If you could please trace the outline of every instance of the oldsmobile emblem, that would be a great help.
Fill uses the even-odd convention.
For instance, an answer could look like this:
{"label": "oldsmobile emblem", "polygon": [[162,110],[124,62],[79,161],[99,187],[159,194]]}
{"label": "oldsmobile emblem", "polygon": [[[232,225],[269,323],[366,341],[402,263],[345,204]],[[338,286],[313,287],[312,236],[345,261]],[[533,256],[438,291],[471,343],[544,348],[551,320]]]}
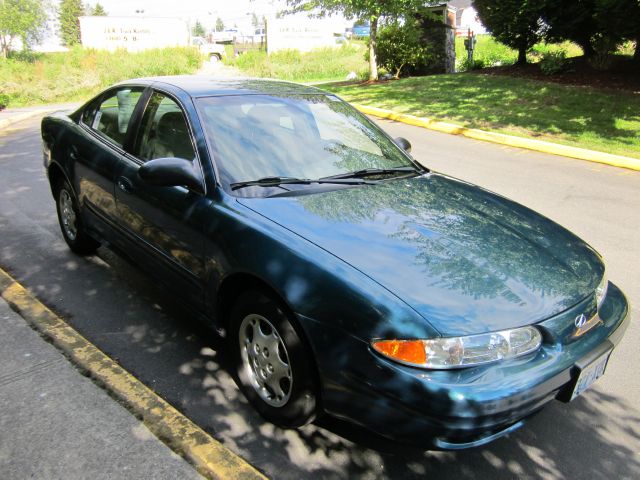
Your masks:
{"label": "oldsmobile emblem", "polygon": [[576,328],[580,329],[586,325],[588,321],[588,320],[587,316],[583,313],[583,314],[578,315],[575,319],[574,323]]}
{"label": "oldsmobile emblem", "polygon": [[590,318],[588,318],[584,313],[579,315],[575,318],[574,322],[576,329],[572,337],[578,337],[584,334],[589,331],[593,328],[602,323],[602,321],[599,317],[597,313]]}

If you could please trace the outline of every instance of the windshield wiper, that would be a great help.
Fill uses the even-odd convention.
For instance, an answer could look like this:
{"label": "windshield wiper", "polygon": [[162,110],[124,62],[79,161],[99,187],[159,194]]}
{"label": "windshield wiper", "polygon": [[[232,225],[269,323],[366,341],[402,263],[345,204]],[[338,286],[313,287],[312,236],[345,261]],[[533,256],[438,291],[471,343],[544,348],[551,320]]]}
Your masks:
{"label": "windshield wiper", "polygon": [[293,177],[285,177],[272,176],[268,177],[264,177],[256,180],[236,182],[230,184],[231,189],[235,190],[250,186],[261,186],[265,187],[278,186],[288,184],[301,184],[322,183],[345,184],[349,185],[372,184],[375,182],[358,179],[354,179],[330,178],[330,177],[319,179],[304,179]]}
{"label": "windshield wiper", "polygon": [[368,176],[387,175],[398,173],[421,173],[415,166],[401,166],[400,167],[384,168],[370,168],[339,174],[323,177],[319,180],[338,179],[343,179],[360,178]]}

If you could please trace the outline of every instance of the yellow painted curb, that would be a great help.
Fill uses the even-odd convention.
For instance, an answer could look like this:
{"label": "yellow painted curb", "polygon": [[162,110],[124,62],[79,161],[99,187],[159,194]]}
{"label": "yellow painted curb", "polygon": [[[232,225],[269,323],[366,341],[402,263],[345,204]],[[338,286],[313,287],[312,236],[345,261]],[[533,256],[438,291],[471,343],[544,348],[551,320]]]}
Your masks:
{"label": "yellow painted curb", "polygon": [[141,417],[145,425],[160,439],[176,452],[192,463],[200,473],[209,478],[222,479],[263,479],[267,478],[247,462],[214,439],[105,354],[39,301],[27,290],[0,268],[0,294],[26,321],[70,357],[78,366],[87,371],[99,383],[137,415]]}
{"label": "yellow painted curb", "polygon": [[480,140],[557,155],[640,171],[640,159],[633,158],[601,152],[544,141],[514,136],[464,127],[459,125],[434,120],[428,118],[398,113],[389,110],[355,104],[351,104],[357,109],[363,113],[433,130]]}

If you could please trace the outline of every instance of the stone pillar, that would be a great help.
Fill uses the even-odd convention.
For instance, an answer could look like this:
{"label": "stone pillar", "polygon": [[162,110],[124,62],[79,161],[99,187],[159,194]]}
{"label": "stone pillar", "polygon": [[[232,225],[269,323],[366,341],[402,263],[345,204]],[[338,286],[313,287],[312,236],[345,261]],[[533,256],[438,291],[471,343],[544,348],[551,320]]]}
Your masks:
{"label": "stone pillar", "polygon": [[455,9],[451,8],[446,4],[442,4],[434,7],[426,7],[417,13],[416,19],[422,30],[422,38],[425,43],[431,46],[430,50],[431,52],[430,56],[424,63],[416,68],[415,74],[442,73],[455,73]]}

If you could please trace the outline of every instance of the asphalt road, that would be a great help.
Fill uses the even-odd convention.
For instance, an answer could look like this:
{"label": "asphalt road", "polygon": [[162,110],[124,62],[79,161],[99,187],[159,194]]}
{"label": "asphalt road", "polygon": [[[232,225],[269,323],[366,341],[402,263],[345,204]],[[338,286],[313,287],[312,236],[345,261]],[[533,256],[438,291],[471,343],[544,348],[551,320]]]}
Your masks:
{"label": "asphalt road", "polygon": [[[284,431],[267,424],[249,407],[221,366],[215,340],[183,313],[166,292],[155,288],[152,280],[104,247],[95,257],[81,258],[70,253],[62,241],[49,188],[42,167],[38,119],[22,123],[22,129],[0,134],[0,264],[90,340],[206,430],[273,478],[415,478],[428,476],[440,478],[640,478],[640,332],[635,320],[609,363],[607,375],[570,405],[554,402],[515,433],[483,448],[457,452],[428,452],[392,444],[337,421],[326,419],[297,431]],[[382,120],[380,124],[394,136],[401,135],[412,141],[414,156],[435,170],[467,180],[510,197],[560,222],[588,241],[606,257],[610,279],[624,290],[634,306],[640,304],[640,173],[483,143]],[[633,320],[638,318],[638,309],[633,307]]]}

